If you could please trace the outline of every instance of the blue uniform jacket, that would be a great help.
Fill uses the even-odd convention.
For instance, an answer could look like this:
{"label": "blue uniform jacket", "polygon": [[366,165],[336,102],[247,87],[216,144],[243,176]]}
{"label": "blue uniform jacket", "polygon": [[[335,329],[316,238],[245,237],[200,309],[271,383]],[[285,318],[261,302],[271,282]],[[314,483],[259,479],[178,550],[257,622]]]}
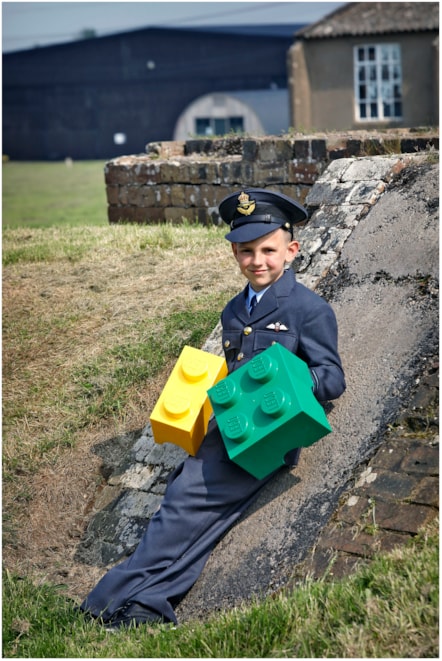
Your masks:
{"label": "blue uniform jacket", "polygon": [[223,330],[223,346],[229,372],[241,366],[274,343],[278,342],[306,362],[311,372],[313,392],[318,400],[322,402],[338,398],[344,391],[346,386],[337,344],[337,326],[335,314],[329,304],[317,294],[298,282],[292,269],[289,269],[267,290],[250,316],[246,307],[247,287],[227,304],[221,315]]}

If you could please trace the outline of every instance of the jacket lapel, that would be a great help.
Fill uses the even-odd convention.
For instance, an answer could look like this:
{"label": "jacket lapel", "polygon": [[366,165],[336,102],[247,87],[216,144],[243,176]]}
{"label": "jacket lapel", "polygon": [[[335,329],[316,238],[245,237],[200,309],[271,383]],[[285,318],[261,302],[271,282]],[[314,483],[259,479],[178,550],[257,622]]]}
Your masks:
{"label": "jacket lapel", "polygon": [[279,299],[289,296],[296,283],[294,272],[290,269],[289,269],[275,282],[263,296],[259,303],[256,307],[252,315],[249,319],[254,322],[275,312],[279,307]]}
{"label": "jacket lapel", "polygon": [[239,318],[241,322],[247,324],[250,319],[247,309],[246,305],[248,289],[248,284],[243,291],[232,301],[233,307],[233,312],[237,318]]}
{"label": "jacket lapel", "polygon": [[266,292],[256,307],[252,315],[249,316],[246,306],[248,286],[232,301],[233,305],[233,312],[238,319],[245,324],[249,324],[251,321],[255,322],[264,317],[271,314],[278,309],[279,305],[278,299],[289,296],[293,288],[296,284],[296,280],[295,275],[292,269],[288,269]]}

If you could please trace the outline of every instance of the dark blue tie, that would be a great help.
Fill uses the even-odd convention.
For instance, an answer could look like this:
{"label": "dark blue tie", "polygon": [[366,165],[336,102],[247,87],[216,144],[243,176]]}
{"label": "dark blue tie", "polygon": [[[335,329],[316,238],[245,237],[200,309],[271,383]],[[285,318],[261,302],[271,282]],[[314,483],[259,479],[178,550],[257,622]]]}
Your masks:
{"label": "dark blue tie", "polygon": [[249,314],[252,315],[253,311],[257,304],[257,296],[255,295],[252,296],[249,306]]}

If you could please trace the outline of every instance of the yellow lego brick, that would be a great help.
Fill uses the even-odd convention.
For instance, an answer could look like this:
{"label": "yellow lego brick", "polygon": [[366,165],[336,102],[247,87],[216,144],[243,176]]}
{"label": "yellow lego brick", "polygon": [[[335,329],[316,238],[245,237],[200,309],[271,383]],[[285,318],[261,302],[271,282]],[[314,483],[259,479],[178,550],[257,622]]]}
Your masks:
{"label": "yellow lego brick", "polygon": [[212,413],[212,407],[207,394],[208,390],[227,375],[227,365],[225,359],[189,346],[185,346],[178,359],[151,414],[150,421],[155,442],[161,444],[167,442],[180,446],[192,456],[196,454],[207,431],[209,419]]}

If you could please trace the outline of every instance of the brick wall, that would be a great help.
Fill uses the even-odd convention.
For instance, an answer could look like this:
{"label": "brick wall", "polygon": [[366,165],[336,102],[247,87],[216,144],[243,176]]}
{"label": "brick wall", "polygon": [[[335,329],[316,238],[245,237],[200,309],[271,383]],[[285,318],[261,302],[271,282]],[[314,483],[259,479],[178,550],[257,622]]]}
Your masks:
{"label": "brick wall", "polygon": [[205,224],[220,223],[217,207],[220,201],[233,190],[245,187],[267,187],[295,198],[303,203],[312,185],[332,160],[347,157],[403,153],[439,149],[439,138],[436,132],[418,132],[399,130],[379,134],[360,132],[291,137],[197,139],[178,142],[149,143],[144,154],[119,157],[108,162],[105,167],[105,176],[109,223],[127,222],[146,223],[168,222],[179,223],[184,219]]}

